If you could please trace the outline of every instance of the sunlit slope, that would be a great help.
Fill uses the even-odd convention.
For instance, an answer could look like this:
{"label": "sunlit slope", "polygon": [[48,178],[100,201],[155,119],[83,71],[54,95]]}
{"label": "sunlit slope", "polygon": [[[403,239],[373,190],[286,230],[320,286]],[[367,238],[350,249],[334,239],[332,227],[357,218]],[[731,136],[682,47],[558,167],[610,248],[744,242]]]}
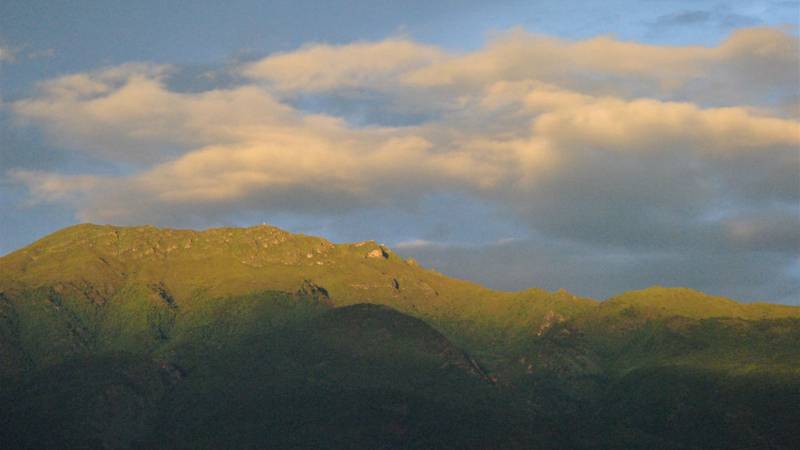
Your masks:
{"label": "sunlit slope", "polygon": [[123,227],[83,224],[63,229],[0,259],[0,288],[2,292],[47,287],[56,291],[81,290],[88,299],[100,305],[129,285],[147,286],[181,308],[192,308],[192,298],[201,294],[207,297],[235,296],[260,291],[295,292],[311,285],[321,287],[334,306],[367,302],[388,304],[395,308],[423,315],[485,318],[502,325],[520,325],[529,310],[537,308],[573,317],[598,308],[608,315],[633,311],[647,317],[678,315],[691,318],[732,317],[755,319],[800,316],[800,308],[767,304],[743,304],[688,289],[655,287],[623,294],[601,303],[575,296],[563,291],[552,293],[537,289],[512,293],[493,291],[466,281],[454,279],[421,267],[412,260],[404,260],[386,247],[371,241],[348,244],[334,244],[324,239],[291,233],[266,225],[247,228],[221,228],[204,231],[161,229],[149,226]]}
{"label": "sunlit slope", "polygon": [[600,336],[641,328],[644,324],[679,317],[693,321],[715,318],[754,320],[800,317],[800,308],[765,304],[743,304],[687,289],[655,288],[626,293],[601,303],[561,291],[553,293],[537,289],[518,292],[497,292],[423,268],[412,261],[403,259],[384,246],[371,241],[339,245],[320,238],[289,233],[274,227],[224,228],[201,231],[161,229],[153,227],[120,227],[85,224],[64,229],[0,259],[0,336],[0,356],[9,361],[5,372],[35,359],[47,364],[73,352],[123,349],[154,350],[170,339],[175,324],[193,323],[228,307],[224,299],[245,297],[267,291],[312,298],[332,307],[361,303],[382,304],[427,321],[463,347],[488,358],[518,353],[559,324]]}
{"label": "sunlit slope", "polygon": [[522,351],[527,353],[526,362],[564,374],[601,374],[614,377],[644,367],[679,366],[740,373],[762,371],[800,374],[800,307],[760,303],[742,304],[723,297],[711,296],[691,289],[655,287],[626,293],[600,303],[589,311],[571,318],[552,320],[539,336],[528,340]]}
{"label": "sunlit slope", "polygon": [[[212,229],[207,231],[173,230],[150,227],[123,227],[80,225],[64,229],[0,259],[0,292],[5,293],[6,307],[19,317],[20,334],[36,348],[40,342],[26,338],[26,323],[46,324],[53,334],[67,334],[87,344],[103,333],[130,326],[125,321],[147,319],[172,320],[170,316],[188,314],[206,300],[269,291],[293,293],[304,292],[321,297],[333,307],[366,302],[382,304],[429,321],[460,343],[477,345],[486,340],[511,341],[537,331],[548,313],[571,317],[594,307],[595,302],[563,292],[553,293],[537,290],[514,293],[493,291],[469,282],[453,279],[404,260],[387,248],[370,241],[352,244],[333,244],[324,239],[289,233],[270,226]],[[64,350],[53,346],[49,336],[40,336],[56,355]],[[130,319],[131,312],[151,312],[135,315],[136,319]]]}
{"label": "sunlit slope", "polygon": [[[428,270],[372,241],[336,245],[324,239],[289,233],[271,226],[214,229],[203,231],[160,229],[153,227],[120,227],[85,224],[64,229],[0,259],[0,355],[6,362],[3,373],[17,373],[22,366],[54,363],[70,354],[123,349],[150,352],[162,347],[185,325],[203,321],[226,309],[243,307],[241,299],[269,291],[315,299],[330,307],[361,303],[383,304],[426,321],[489,364],[518,355],[524,356],[532,342],[541,342],[544,334],[553,326],[571,327],[616,347],[615,331],[637,330],[648,324],[655,326],[673,316],[692,321],[722,317],[749,320],[800,317],[800,308],[765,304],[748,305],[686,289],[655,288],[627,293],[603,302],[580,298],[563,291],[553,293],[537,289],[518,292],[498,292]],[[242,314],[233,321],[248,323],[248,314]]]}
{"label": "sunlit slope", "polygon": [[634,311],[642,316],[650,318],[676,316],[698,319],[703,319],[717,317],[732,317],[751,320],[790,317],[800,317],[800,308],[791,306],[762,303],[743,304],[724,297],[709,295],[689,288],[668,288],[655,286],[644,290],[626,292],[601,303],[598,308],[602,315],[612,315],[625,314]]}

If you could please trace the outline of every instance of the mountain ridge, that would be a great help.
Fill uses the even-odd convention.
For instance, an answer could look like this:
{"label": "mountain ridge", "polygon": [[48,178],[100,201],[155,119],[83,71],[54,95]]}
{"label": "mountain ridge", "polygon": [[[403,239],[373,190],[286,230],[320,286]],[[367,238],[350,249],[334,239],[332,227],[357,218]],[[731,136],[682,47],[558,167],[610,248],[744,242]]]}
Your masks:
{"label": "mountain ridge", "polygon": [[[0,436],[22,448],[75,447],[125,448],[318,447],[418,448],[650,448],[693,449],[758,447],[766,438],[778,443],[771,448],[795,448],[794,419],[800,412],[800,307],[743,303],[685,288],[656,287],[624,293],[603,301],[535,288],[514,292],[496,291],[426,269],[374,241],[341,244],[264,225],[201,231],[83,224],[61,230],[0,258],[0,406],[11,413],[7,428],[0,427]],[[74,415],[50,413],[50,402],[76,406]],[[720,392],[729,407],[721,407],[709,392]],[[335,445],[318,441],[326,434],[334,437]],[[664,386],[681,394],[663,395]],[[317,403],[329,405],[323,415]]]}
{"label": "mountain ridge", "polygon": [[[57,254],[66,250],[87,250],[86,246],[95,251],[83,256],[97,256],[92,267],[114,267],[106,256],[115,256],[122,259],[148,261],[170,259],[172,253],[207,251],[212,244],[226,246],[239,257],[237,263],[250,268],[272,264],[309,266],[326,264],[324,255],[331,250],[349,250],[349,256],[362,256],[366,259],[390,259],[412,267],[418,267],[429,275],[442,277],[462,284],[476,287],[484,291],[506,295],[539,297],[544,296],[587,300],[598,304],[628,302],[634,299],[654,303],[659,297],[690,298],[706,301],[714,299],[718,303],[746,305],[779,305],[767,302],[741,302],[684,287],[667,287],[656,285],[643,289],[625,292],[600,300],[575,295],[563,289],[551,292],[535,287],[514,291],[500,291],[487,288],[470,281],[445,276],[434,270],[421,267],[413,258],[402,258],[386,246],[375,241],[366,241],[336,244],[324,238],[289,232],[274,226],[264,224],[247,227],[216,227],[203,230],[160,228],[151,225],[131,226],[118,226],[83,223],[64,228],[48,235],[26,246],[0,257],[0,265],[7,281],[11,274],[25,280],[25,274],[43,252]],[[278,256],[286,257],[284,261],[278,260],[266,250],[289,243]],[[800,308],[792,305],[784,305],[784,312]],[[44,273],[36,272],[31,277],[41,277]],[[108,238],[113,236],[117,242],[113,244]],[[213,259],[213,255],[203,255],[207,259]],[[373,258],[367,255],[374,251]]]}

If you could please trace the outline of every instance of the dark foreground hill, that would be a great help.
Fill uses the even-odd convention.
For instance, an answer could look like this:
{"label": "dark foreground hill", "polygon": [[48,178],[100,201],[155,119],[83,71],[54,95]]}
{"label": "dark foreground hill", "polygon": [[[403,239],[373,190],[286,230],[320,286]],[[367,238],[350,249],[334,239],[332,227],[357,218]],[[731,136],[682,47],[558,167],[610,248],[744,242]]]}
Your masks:
{"label": "dark foreground hill", "polygon": [[650,288],[598,302],[559,291],[497,292],[427,270],[374,242],[336,245],[319,238],[291,234],[270,226],[203,231],[80,225],[60,231],[0,259],[0,440],[5,448],[375,448],[794,449],[800,447],[800,308],[765,304],[748,305],[686,289]]}

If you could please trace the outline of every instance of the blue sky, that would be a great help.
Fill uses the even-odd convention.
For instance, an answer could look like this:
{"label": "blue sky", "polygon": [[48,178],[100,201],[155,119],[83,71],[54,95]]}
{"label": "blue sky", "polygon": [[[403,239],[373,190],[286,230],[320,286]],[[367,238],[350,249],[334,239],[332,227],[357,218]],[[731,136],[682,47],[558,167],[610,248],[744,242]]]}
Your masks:
{"label": "blue sky", "polygon": [[599,298],[654,284],[687,286],[740,299],[800,303],[798,113],[797,25],[800,6],[794,1],[617,1],[597,2],[463,1],[231,2],[3,2],[0,6],[0,197],[0,253],[7,253],[57,229],[82,221],[200,228],[265,222],[338,241],[378,239],[440,271],[501,289],[562,288]]}

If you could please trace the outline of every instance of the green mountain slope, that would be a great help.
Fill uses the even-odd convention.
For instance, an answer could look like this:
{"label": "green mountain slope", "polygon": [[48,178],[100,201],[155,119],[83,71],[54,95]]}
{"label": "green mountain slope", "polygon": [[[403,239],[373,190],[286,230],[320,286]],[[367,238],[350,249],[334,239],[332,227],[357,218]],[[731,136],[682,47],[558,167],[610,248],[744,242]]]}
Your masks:
{"label": "green mountain slope", "polygon": [[538,289],[500,293],[428,270],[374,242],[338,244],[265,226],[197,231],[134,227],[79,225],[59,231],[0,259],[0,405],[5,418],[0,437],[20,448],[223,448],[411,448],[793,448],[800,440],[793,422],[800,412],[800,308],[766,304],[744,304],[686,289],[657,287],[623,294],[603,302]]}
{"label": "green mountain slope", "polygon": [[[492,291],[471,283],[446,277],[404,260],[386,248],[373,242],[335,245],[323,239],[288,233],[273,227],[263,226],[244,229],[214,229],[203,232],[184,230],[162,230],[151,227],[126,228],[90,225],[77,225],[58,232],[0,259],[0,292],[6,293],[12,308],[20,314],[33,314],[24,323],[48,323],[48,328],[60,336],[40,335],[28,329],[19,330],[27,348],[38,349],[44,341],[55,356],[90,347],[96,342],[108,343],[103,330],[118,335],[133,324],[117,324],[120,316],[124,322],[131,308],[138,308],[140,320],[151,315],[163,315],[166,321],[174,313],[187,314],[210,299],[268,291],[295,293],[316,285],[333,307],[366,302],[386,305],[429,322],[459,344],[486,353],[492,343],[513,343],[528,336],[542,326],[547,313],[570,317],[592,308],[596,302],[567,294],[536,290],[514,293]],[[20,295],[31,299],[18,303]]]}

